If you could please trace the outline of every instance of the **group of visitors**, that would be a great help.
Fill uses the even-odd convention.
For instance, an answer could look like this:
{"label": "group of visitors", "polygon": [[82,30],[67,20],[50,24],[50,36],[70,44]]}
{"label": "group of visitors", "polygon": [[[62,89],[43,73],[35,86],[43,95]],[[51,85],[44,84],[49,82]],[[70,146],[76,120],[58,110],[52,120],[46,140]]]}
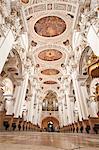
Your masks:
{"label": "group of visitors", "polygon": [[[20,124],[19,122],[18,127],[19,132],[22,128],[23,132],[25,130],[27,130],[27,126],[25,127],[24,123],[22,126],[21,123]],[[3,125],[6,131],[7,130],[8,130],[10,126],[8,121],[4,121]],[[12,130],[15,131],[17,127],[16,123],[14,123],[16,122],[12,123]]]}

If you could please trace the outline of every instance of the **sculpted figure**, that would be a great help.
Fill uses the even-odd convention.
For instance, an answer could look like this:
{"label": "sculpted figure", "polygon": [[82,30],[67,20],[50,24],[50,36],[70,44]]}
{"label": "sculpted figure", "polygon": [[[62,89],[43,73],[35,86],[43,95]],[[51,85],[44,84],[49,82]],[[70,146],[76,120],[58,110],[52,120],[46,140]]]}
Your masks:
{"label": "sculpted figure", "polygon": [[5,100],[3,94],[3,90],[4,89],[0,88],[0,111],[3,111],[5,106]]}

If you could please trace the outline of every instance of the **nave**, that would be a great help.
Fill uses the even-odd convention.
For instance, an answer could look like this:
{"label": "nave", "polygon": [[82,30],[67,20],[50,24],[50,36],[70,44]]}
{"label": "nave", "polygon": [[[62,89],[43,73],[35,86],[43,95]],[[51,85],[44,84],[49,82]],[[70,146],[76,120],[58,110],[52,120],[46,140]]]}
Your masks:
{"label": "nave", "polygon": [[87,150],[99,150],[99,0],[0,0],[0,150],[72,150],[76,149]]}
{"label": "nave", "polygon": [[74,150],[78,149],[79,150],[99,150],[99,135],[82,134],[78,133],[79,134],[68,133],[64,133],[40,132],[25,132],[19,131],[21,132],[16,131],[18,132],[1,132],[0,135],[0,150],[40,150]]}

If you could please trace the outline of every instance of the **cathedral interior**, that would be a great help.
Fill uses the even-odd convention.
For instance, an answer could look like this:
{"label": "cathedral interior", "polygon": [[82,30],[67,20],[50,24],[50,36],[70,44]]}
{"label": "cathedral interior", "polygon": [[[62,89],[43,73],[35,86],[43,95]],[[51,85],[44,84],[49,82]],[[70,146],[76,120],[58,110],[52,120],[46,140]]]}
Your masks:
{"label": "cathedral interior", "polygon": [[0,0],[0,150],[43,150],[72,150],[76,149],[87,150],[99,150],[99,0]]}

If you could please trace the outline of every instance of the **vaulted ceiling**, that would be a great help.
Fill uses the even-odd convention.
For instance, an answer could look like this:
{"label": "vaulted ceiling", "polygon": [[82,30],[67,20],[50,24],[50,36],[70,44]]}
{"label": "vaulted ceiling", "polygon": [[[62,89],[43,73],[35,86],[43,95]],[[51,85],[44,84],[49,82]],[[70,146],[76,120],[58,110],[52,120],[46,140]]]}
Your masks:
{"label": "vaulted ceiling", "polygon": [[70,54],[69,49],[65,46],[70,46],[72,43],[72,36],[75,25],[76,24],[77,14],[79,6],[76,0],[75,1],[61,0],[46,0],[20,0],[22,7],[23,5],[24,16],[26,20],[26,27],[28,31],[29,39],[30,44],[31,42],[31,47],[32,51],[31,54],[33,57],[36,68],[36,77],[38,81],[39,86],[43,88],[41,89],[45,92],[49,90],[53,90],[57,92],[58,93],[62,86],[61,82],[62,78],[65,74],[63,68],[67,64]]}

